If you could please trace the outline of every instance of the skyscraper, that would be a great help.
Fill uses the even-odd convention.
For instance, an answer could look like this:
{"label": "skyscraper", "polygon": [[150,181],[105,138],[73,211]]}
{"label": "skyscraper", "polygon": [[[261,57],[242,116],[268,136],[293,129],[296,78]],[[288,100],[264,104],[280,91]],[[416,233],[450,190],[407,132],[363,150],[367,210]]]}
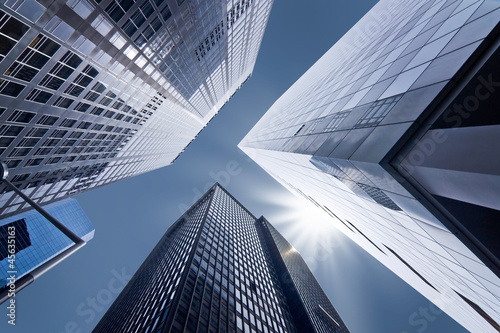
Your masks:
{"label": "skyscraper", "polygon": [[[0,2],[0,159],[9,165],[13,183],[28,193],[38,202],[47,203],[99,186],[171,164],[219,110],[251,75],[272,5],[273,0],[242,0],[234,1],[212,0],[10,0]],[[0,214],[11,215],[28,206],[14,202],[14,195],[10,192],[0,195]]]}
{"label": "skyscraper", "polygon": [[297,332],[349,332],[336,311],[300,256],[280,234],[262,217],[257,219],[219,185],[215,185],[171,226],[95,328],[94,332]]}
{"label": "skyscraper", "polygon": [[[0,220],[0,293],[4,291],[7,285],[12,281],[8,279],[13,273],[16,277],[16,282],[55,256],[72,246],[73,242],[35,210],[31,210],[5,219]],[[48,205],[45,208],[48,212],[85,241],[90,241],[94,235],[94,228],[76,200],[68,198]],[[15,253],[10,252],[9,244],[14,244]],[[12,262],[9,258],[9,254],[14,254],[15,258]]]}
{"label": "skyscraper", "polygon": [[425,0],[411,2],[381,0],[288,90],[283,94],[239,144],[240,148],[283,185],[327,212],[339,229],[471,332],[495,332],[500,330],[500,260],[498,222],[500,218],[500,166],[497,142],[500,131],[498,109],[500,79],[499,62],[500,3],[493,1],[445,1]]}

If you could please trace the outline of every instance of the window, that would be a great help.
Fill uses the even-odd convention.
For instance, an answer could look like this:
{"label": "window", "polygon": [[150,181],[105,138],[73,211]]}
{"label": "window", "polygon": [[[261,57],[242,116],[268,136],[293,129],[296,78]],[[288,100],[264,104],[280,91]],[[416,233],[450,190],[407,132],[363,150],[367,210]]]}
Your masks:
{"label": "window", "polygon": [[160,11],[162,17],[164,21],[167,21],[172,15],[171,10],[170,12],[169,8],[167,4],[161,11],[161,13]]}
{"label": "window", "polygon": [[10,160],[6,161],[7,166],[10,168],[14,168],[18,166],[22,161],[23,160],[18,159],[16,160]]}
{"label": "window", "polygon": [[39,84],[40,86],[44,86],[50,89],[55,90],[59,89],[60,87],[64,82],[64,80],[54,76],[47,74],[42,79]]}
{"label": "window", "polygon": [[13,97],[17,97],[20,93],[25,87],[25,86],[20,84],[9,81],[8,80],[0,79],[0,94],[9,96]]}
{"label": "window", "polygon": [[402,210],[397,204],[384,193],[381,189],[377,188],[365,184],[359,183],[355,183],[359,186],[376,202],[381,205],[385,207],[393,210],[400,211]]}
{"label": "window", "polygon": [[91,128],[89,127],[93,124],[90,122],[86,122],[85,121],[81,122],[78,126],[78,128],[82,129],[86,129]]}
{"label": "window", "polygon": [[21,54],[5,73],[5,75],[11,76],[25,81],[30,82],[33,78],[55,53],[59,48],[61,46],[40,33]]}
{"label": "window", "polygon": [[0,137],[0,147],[4,148],[7,147],[14,141],[15,137]]}
{"label": "window", "polygon": [[36,166],[40,165],[43,160],[43,158],[35,158],[33,159],[29,159],[25,165],[27,167],[32,166]]}
{"label": "window", "polygon": [[78,131],[71,133],[69,137],[72,138],[80,138],[83,134],[83,132],[79,132]]}
{"label": "window", "polygon": [[95,68],[89,65],[88,64],[73,82],[77,84],[84,87],[87,87],[91,82],[99,73]]}
{"label": "window", "polygon": [[301,126],[295,133],[294,136],[298,135],[305,126],[305,124],[304,124],[302,125]]}
{"label": "window", "polygon": [[74,110],[82,112],[86,112],[89,109],[90,105],[90,104],[79,102],[74,109]]}
{"label": "window", "polygon": [[131,7],[133,6],[134,2],[133,0],[114,0],[108,6],[105,10],[115,22],[118,22]]}
{"label": "window", "polygon": [[342,122],[347,116],[350,112],[351,111],[346,111],[348,112],[341,112],[334,114],[327,126],[326,125],[325,131],[334,131]]}
{"label": "window", "polygon": [[53,131],[50,135],[50,137],[60,138],[64,137],[67,132],[68,134],[68,131],[66,130],[57,130]]}
{"label": "window", "polygon": [[195,54],[197,58],[200,62],[202,57],[203,59],[207,52],[209,52],[216,44],[221,38],[224,34],[224,23],[221,21],[212,31],[208,33],[204,40],[197,46],[195,50]]}
{"label": "window", "polygon": [[[68,51],[61,58],[56,65],[53,66],[47,75],[40,81],[39,85],[47,87],[51,89],[55,90],[59,89],[64,82],[74,71],[78,67],[82,61],[82,59],[72,52]],[[65,91],[67,92],[69,88]]]}
{"label": "window", "polygon": [[79,86],[72,83],[64,92],[75,97],[77,97],[83,92],[84,88]]}
{"label": "window", "polygon": [[28,123],[33,119],[36,114],[31,112],[16,110],[9,116],[10,117],[6,120],[12,122],[24,123]]}
{"label": "window", "polygon": [[[68,78],[80,64],[82,61],[82,59],[72,52],[68,51],[61,58],[56,65],[53,66],[49,72],[41,81],[39,85],[47,87],[51,89],[55,90],[59,89],[64,82],[64,80]],[[70,89],[68,88],[65,92],[66,92]]]}
{"label": "window", "polygon": [[37,156],[42,156],[49,155],[51,153],[52,149],[53,148],[39,148],[35,153],[34,155]]}
{"label": "window", "polygon": [[37,89],[33,89],[28,95],[26,98],[26,100],[28,100],[44,104],[54,95],[51,93],[47,92]]}
{"label": "window", "polygon": [[[45,7],[43,6],[38,2],[34,0],[24,0],[19,5],[19,2],[13,6],[11,5],[7,5],[10,7],[15,10],[16,10],[16,12],[33,22],[36,22],[41,16],[45,11]],[[18,9],[14,7],[19,6]]]}
{"label": "window", "polygon": [[90,113],[96,115],[101,115],[104,111],[106,109],[98,107],[94,107]]}
{"label": "window", "polygon": [[47,162],[47,164],[55,164],[59,162],[62,158],[63,157],[54,157],[50,158]]}
{"label": "window", "polygon": [[0,10],[0,61],[2,61],[9,52],[20,38],[29,30],[29,27],[16,19],[8,15],[4,12]]}
{"label": "window", "polygon": [[66,98],[61,96],[60,98],[59,96],[53,104],[55,106],[61,107],[62,108],[66,108],[67,110],[74,100],[69,98]]}
{"label": "window", "polygon": [[30,175],[30,173],[26,173],[26,174],[15,175],[12,179],[12,182],[20,182],[24,181],[28,179]]}
{"label": "window", "polygon": [[112,26],[100,13],[92,23],[92,25],[101,35],[106,36],[112,28]]}
{"label": "window", "polygon": [[97,98],[101,95],[93,91],[89,91],[85,96],[84,98],[87,100],[91,101],[92,102],[96,101],[97,99]]}
{"label": "window", "polygon": [[31,242],[29,233],[27,227],[27,225],[24,219],[20,219],[5,225],[0,226],[0,235],[3,235],[0,238],[0,260],[7,258],[9,254],[8,247],[7,237],[9,228],[15,228],[15,234],[16,240],[15,253],[17,253],[30,246],[31,246]]}
{"label": "window", "polygon": [[72,119],[68,119],[70,118],[66,119],[61,123],[62,128],[63,127],[69,127],[67,128],[74,126],[77,121],[78,120]]}
{"label": "window", "polygon": [[86,19],[94,9],[92,5],[85,0],[68,0],[67,2],[67,6],[73,9],[78,15],[84,19]]}
{"label": "window", "polygon": [[90,53],[94,48],[95,46],[96,45],[86,38],[82,36],[81,36],[73,43],[73,47],[75,48],[86,55],[90,55]]}
{"label": "window", "polygon": [[373,103],[367,111],[361,118],[354,127],[355,128],[369,127],[378,125],[397,103],[401,99],[402,95],[400,95],[378,101]]}
{"label": "window", "polygon": [[39,121],[38,120],[37,124],[46,125],[50,126],[55,124],[59,118],[60,117],[54,116],[43,115]]}
{"label": "window", "polygon": [[74,29],[66,23],[56,16],[54,16],[46,25],[44,29],[49,32],[51,33],[63,41],[67,41],[74,31]]}
{"label": "window", "polygon": [[106,85],[105,87],[104,85],[100,83],[96,83],[92,88],[92,90],[97,91],[95,92],[101,93],[106,89]]}
{"label": "window", "polygon": [[18,126],[10,125],[12,126],[7,125],[4,125],[0,126],[0,136],[10,136],[15,137],[19,135],[24,128],[24,126]]}
{"label": "window", "polygon": [[160,30],[163,25],[163,24],[157,16],[149,25],[146,25],[145,29],[139,35],[134,42],[137,46],[141,48],[151,39],[154,34]]}
{"label": "window", "polygon": [[115,112],[112,111],[108,111],[103,115],[108,118],[112,118],[115,113]]}

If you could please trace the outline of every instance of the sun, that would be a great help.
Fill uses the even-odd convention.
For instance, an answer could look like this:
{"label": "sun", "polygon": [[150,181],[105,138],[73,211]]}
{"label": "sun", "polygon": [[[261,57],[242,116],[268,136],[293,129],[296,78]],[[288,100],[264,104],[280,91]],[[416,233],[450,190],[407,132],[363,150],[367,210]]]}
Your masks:
{"label": "sun", "polygon": [[312,203],[302,198],[297,197],[291,193],[275,193],[264,199],[269,201],[279,208],[265,218],[303,255],[314,255],[321,251],[342,245],[342,237],[341,232],[335,226],[336,221],[332,217]]}

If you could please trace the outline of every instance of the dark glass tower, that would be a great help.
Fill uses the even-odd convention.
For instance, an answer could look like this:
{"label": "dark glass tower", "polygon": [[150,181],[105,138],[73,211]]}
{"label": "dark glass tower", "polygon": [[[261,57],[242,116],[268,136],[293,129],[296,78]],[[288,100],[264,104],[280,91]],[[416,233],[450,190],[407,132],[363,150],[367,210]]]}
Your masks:
{"label": "dark glass tower", "polygon": [[347,328],[298,253],[263,217],[257,219],[217,183],[178,220],[172,225],[98,324],[94,332],[294,332],[347,333]]}

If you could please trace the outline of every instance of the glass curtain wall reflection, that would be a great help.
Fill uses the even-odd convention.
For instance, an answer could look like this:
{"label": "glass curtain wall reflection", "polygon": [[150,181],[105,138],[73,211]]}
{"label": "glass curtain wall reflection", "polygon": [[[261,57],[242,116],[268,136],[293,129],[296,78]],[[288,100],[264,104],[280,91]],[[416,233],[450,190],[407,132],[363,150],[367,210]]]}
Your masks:
{"label": "glass curtain wall reflection", "polygon": [[[73,242],[39,213],[32,210],[4,219],[0,220],[0,289],[10,284],[8,277],[15,273],[16,281],[41,265],[65,250],[73,246]],[[76,200],[68,198],[48,205],[43,208],[86,242],[90,241],[94,236],[94,228]],[[14,261],[8,257],[12,254],[9,248],[9,244],[15,244]]]}

